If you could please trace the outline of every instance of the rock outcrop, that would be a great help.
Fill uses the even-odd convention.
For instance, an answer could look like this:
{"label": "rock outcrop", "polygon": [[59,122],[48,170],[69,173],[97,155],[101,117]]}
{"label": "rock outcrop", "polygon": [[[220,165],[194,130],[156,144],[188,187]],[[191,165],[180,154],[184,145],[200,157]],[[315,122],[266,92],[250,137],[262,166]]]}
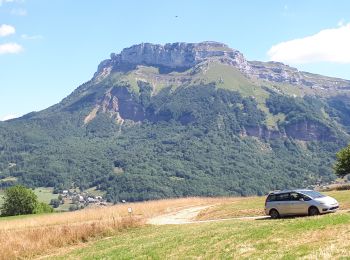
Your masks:
{"label": "rock outcrop", "polygon": [[294,68],[279,62],[271,62],[247,61],[240,51],[229,48],[226,44],[210,41],[198,43],[169,43],[164,45],[147,43],[138,44],[122,50],[120,54],[112,53],[110,59],[101,62],[95,75],[95,77],[106,74],[112,70],[121,71],[127,71],[135,69],[139,65],[151,66],[158,67],[161,73],[167,73],[173,71],[184,71],[193,67],[198,64],[214,58],[220,58],[219,61],[237,68],[245,75],[249,78],[255,78],[272,82],[286,83],[296,85],[317,89],[321,91],[325,91],[335,89],[350,89],[350,81],[346,80],[318,75],[300,71]]}
{"label": "rock outcrop", "polygon": [[203,42],[199,43],[175,43],[162,45],[156,44],[144,43],[123,49],[120,54],[111,53],[111,58],[102,62],[98,68],[97,74],[99,74],[107,68],[111,67],[115,70],[127,70],[132,69],[139,65],[153,66],[161,68],[161,71],[167,72],[174,71],[184,71],[212,57],[224,57],[229,59],[232,65],[237,67],[244,71],[248,71],[250,67],[243,54],[236,50],[230,48],[224,44],[216,42]]}
{"label": "rock outcrop", "polygon": [[[125,119],[137,122],[147,120],[151,122],[166,121],[175,119],[184,124],[191,123],[197,119],[190,113],[184,113],[175,117],[168,110],[153,111],[146,103],[156,94],[154,82],[160,82],[165,86],[171,86],[175,84],[182,86],[192,85],[192,79],[199,75],[204,75],[210,64],[218,63],[231,66],[239,70],[243,76],[248,78],[249,82],[257,82],[263,86],[265,81],[283,83],[302,87],[322,91],[342,89],[350,89],[350,81],[303,72],[282,63],[276,62],[247,61],[242,53],[222,43],[208,41],[199,43],[175,43],[162,45],[158,44],[144,43],[125,48],[118,54],[112,53],[110,59],[101,62],[95,75],[96,79],[102,79],[112,72],[119,72],[123,75],[131,75],[123,72],[133,71],[132,78],[138,83],[134,86],[135,93],[125,86],[115,85],[106,92],[103,98],[98,99],[94,108],[83,122],[88,123],[99,113],[107,113],[121,124]],[[290,138],[307,141],[315,140],[330,141],[334,140],[334,136],[327,125],[305,120],[307,121],[291,123],[280,129],[278,127],[273,130],[264,125],[258,126],[244,127],[241,135],[253,136],[264,139]],[[158,69],[139,71],[146,66],[151,66]],[[169,73],[174,71],[183,73]],[[310,93],[308,90],[303,93]],[[259,79],[254,81],[250,79]]]}
{"label": "rock outcrop", "polygon": [[136,102],[133,96],[126,87],[119,87],[113,88],[106,92],[102,100],[98,101],[94,109],[85,117],[84,121],[85,125],[95,118],[98,113],[105,113],[115,118],[118,123],[123,123],[124,119],[132,120],[136,122],[141,121],[145,119],[145,111],[144,107],[140,104]]}

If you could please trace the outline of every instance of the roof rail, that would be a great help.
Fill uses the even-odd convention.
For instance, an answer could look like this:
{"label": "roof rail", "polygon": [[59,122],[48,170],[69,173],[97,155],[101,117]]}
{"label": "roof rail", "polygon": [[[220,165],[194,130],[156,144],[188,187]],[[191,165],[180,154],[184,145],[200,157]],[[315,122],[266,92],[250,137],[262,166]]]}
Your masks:
{"label": "roof rail", "polygon": [[279,192],[282,190],[273,190],[275,191],[270,191],[269,194]]}

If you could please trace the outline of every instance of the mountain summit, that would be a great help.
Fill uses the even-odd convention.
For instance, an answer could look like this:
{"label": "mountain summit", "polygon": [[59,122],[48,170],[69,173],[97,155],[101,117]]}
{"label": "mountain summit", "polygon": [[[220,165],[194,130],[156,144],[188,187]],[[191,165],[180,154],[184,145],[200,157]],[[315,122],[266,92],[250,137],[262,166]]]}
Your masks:
{"label": "mountain summit", "polygon": [[335,178],[332,168],[335,152],[346,144],[350,138],[350,81],[308,73],[277,62],[246,61],[242,53],[221,43],[213,42],[196,43],[175,43],[163,45],[144,43],[129,47],[101,62],[92,79],[81,85],[59,103],[42,111],[30,113],[21,118],[0,123],[0,187],[21,183],[31,186],[47,186],[63,189],[77,186],[81,189],[96,188],[104,192],[110,201],[155,199],[165,197],[263,194],[272,189],[302,187],[327,182]]}
{"label": "mountain summit", "polygon": [[184,71],[198,64],[211,58],[219,58],[223,61],[245,70],[249,70],[247,62],[239,51],[230,48],[226,45],[222,43],[207,41],[208,42],[194,43],[176,43],[161,45],[158,44],[144,43],[127,48],[122,50],[120,54],[111,53],[111,57],[112,58],[101,63],[98,70],[100,72],[107,68],[113,67],[116,70],[122,70],[134,68],[138,65],[152,66],[160,68],[165,71]]}
{"label": "mountain summit", "polygon": [[342,89],[350,88],[350,81],[336,78],[326,77],[305,72],[301,72],[296,69],[279,62],[269,62],[247,61],[240,51],[232,49],[225,44],[211,41],[197,43],[169,43],[164,45],[147,43],[138,44],[122,50],[120,54],[111,53],[111,58],[104,61],[99,65],[96,75],[111,70],[122,71],[135,69],[139,65],[158,67],[161,72],[167,72],[176,71],[180,72],[185,71],[201,63],[211,61],[215,61],[235,67],[247,76],[251,78],[256,78],[274,82],[287,83],[315,88],[319,90],[330,89]]}

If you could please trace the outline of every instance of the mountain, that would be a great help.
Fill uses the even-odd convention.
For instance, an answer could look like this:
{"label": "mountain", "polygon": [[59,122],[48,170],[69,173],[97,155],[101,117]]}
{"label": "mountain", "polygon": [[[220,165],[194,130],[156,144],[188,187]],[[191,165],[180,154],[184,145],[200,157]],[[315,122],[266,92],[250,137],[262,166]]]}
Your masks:
{"label": "mountain", "polygon": [[335,177],[332,170],[335,152],[347,144],[350,132],[350,81],[303,72],[278,62],[249,61],[238,51],[218,42],[203,42],[199,43],[176,43],[163,45],[144,43],[127,48],[100,63],[92,79],[78,87],[75,91],[59,103],[39,112],[32,112],[20,118],[0,123],[0,187],[21,183],[31,186],[49,186],[64,190],[72,186],[84,189],[92,187],[105,191],[108,199],[116,202],[123,199],[131,201],[197,195],[202,196],[263,194],[272,189],[302,187],[332,181]]}

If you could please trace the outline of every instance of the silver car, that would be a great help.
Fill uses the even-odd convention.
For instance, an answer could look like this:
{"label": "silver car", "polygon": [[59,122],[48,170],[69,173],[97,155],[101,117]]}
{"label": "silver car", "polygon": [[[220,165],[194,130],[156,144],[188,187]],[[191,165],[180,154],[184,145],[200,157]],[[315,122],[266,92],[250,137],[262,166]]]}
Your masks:
{"label": "silver car", "polygon": [[265,213],[273,218],[279,218],[280,216],[297,215],[307,215],[311,216],[325,213],[334,212],[338,210],[339,206],[338,202],[333,198],[312,190],[308,190],[291,190],[277,191],[269,193],[266,200],[265,205]]}

